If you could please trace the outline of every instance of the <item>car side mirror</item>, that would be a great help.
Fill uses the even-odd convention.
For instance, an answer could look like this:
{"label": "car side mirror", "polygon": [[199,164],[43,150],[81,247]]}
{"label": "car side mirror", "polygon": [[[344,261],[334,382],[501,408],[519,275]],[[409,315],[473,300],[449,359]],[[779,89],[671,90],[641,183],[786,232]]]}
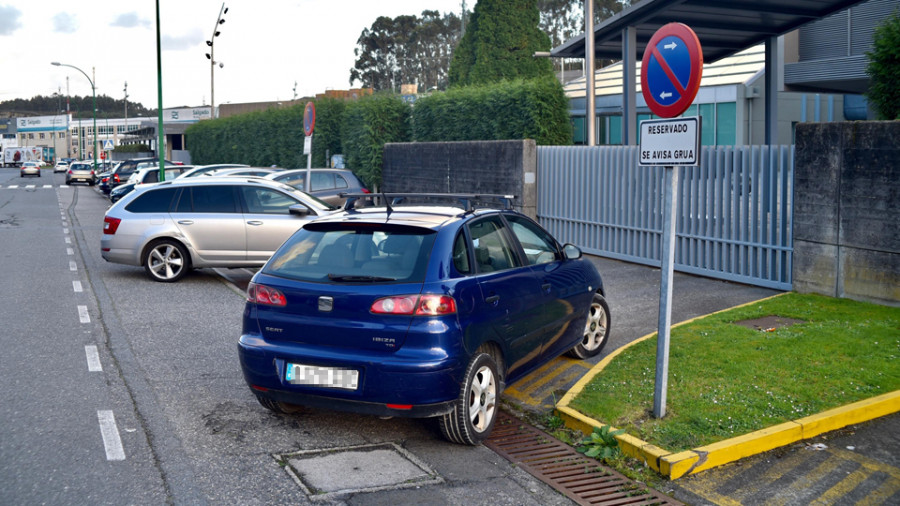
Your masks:
{"label": "car side mirror", "polygon": [[582,257],[582,251],[578,247],[573,244],[568,243],[564,245],[563,250],[565,257],[570,260],[578,259]]}
{"label": "car side mirror", "polygon": [[296,204],[289,207],[289,211],[291,215],[295,215],[301,217],[307,216],[311,214],[309,208],[301,204]]}

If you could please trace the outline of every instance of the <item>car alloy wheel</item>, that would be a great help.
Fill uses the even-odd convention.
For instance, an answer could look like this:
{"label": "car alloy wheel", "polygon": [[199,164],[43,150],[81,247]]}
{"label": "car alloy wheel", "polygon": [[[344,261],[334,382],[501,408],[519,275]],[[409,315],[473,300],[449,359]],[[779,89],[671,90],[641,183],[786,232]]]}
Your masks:
{"label": "car alloy wheel", "polygon": [[600,353],[608,340],[610,321],[608,304],[600,294],[594,294],[592,303],[588,311],[583,338],[581,342],[568,352],[569,355],[580,359],[584,359],[595,356]]}
{"label": "car alloy wheel", "polygon": [[170,240],[161,240],[151,244],[148,248],[144,260],[145,270],[152,280],[163,282],[174,282],[180,279],[190,270],[189,259],[186,250],[180,243]]}
{"label": "car alloy wheel", "polygon": [[467,369],[464,384],[451,412],[441,416],[440,421],[441,430],[446,439],[459,444],[476,445],[489,435],[496,419],[499,397],[499,376],[495,360],[488,353],[477,353],[471,360]]}

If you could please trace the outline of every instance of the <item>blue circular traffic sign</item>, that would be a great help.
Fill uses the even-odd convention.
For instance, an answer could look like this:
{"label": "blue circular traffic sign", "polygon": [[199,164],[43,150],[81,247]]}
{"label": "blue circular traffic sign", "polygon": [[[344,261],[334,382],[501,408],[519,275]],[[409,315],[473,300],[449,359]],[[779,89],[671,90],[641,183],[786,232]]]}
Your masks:
{"label": "blue circular traffic sign", "polygon": [[648,106],[653,113],[662,118],[670,118],[680,115],[691,105],[699,89],[702,76],[703,62],[702,48],[696,35],[689,26],[679,23],[670,23],[657,30],[646,47],[642,60],[641,77],[642,93]]}

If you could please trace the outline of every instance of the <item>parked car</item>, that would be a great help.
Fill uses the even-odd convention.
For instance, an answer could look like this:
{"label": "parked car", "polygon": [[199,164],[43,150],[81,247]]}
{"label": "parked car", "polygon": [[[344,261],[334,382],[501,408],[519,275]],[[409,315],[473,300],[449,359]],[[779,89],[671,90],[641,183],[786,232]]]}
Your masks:
{"label": "parked car", "polygon": [[208,173],[216,170],[236,168],[249,168],[249,165],[241,164],[215,164],[211,165],[196,166],[177,177],[194,177]]}
{"label": "parked car", "polygon": [[204,173],[204,176],[251,176],[264,177],[279,171],[275,169],[265,168],[248,167],[246,168],[226,168]]}
{"label": "parked car", "polygon": [[[311,187],[309,193],[333,205],[339,206],[343,204],[345,199],[340,197],[341,193],[369,193],[362,183],[350,170],[338,169],[317,168],[310,169],[311,175],[310,179]],[[265,177],[270,179],[288,184],[306,193],[306,175],[307,169],[295,169],[278,172]]]}
{"label": "parked car", "polygon": [[[157,167],[159,163],[159,158],[139,158],[135,159],[131,159],[120,162],[106,177],[105,183],[101,177],[100,182],[100,189],[107,195],[115,187],[126,182],[133,172],[141,168],[150,167]],[[172,166],[177,165],[173,162],[164,159],[165,166]]]}
{"label": "parked car", "polygon": [[65,184],[69,185],[74,182],[83,182],[87,183],[92,187],[95,183],[95,174],[93,166],[90,162],[75,162],[70,164],[66,172]]}
{"label": "parked car", "polygon": [[172,179],[154,184],[139,185],[107,210],[101,240],[101,255],[106,261],[144,267],[151,280],[166,282],[178,281],[193,268],[218,267],[257,267],[263,265],[277,248],[307,221],[334,212],[333,208],[289,186],[256,178],[227,177],[219,178],[204,178]]}
{"label": "parked car", "polygon": [[27,175],[36,176],[40,177],[41,163],[34,161],[26,161],[21,164],[20,169],[20,177],[23,177]]}
{"label": "parked car", "polygon": [[69,163],[67,161],[61,160],[59,161],[58,161],[54,167],[54,173],[61,172],[66,172],[68,168]]}
{"label": "parked car", "polygon": [[277,250],[249,284],[238,353],[245,381],[264,408],[285,413],[306,405],[379,416],[438,417],[443,436],[456,443],[477,444],[489,435],[495,420],[502,388],[565,352],[582,359],[598,354],[607,342],[610,316],[599,272],[574,244],[561,245],[532,219],[510,209],[475,209],[470,205],[459,206],[402,206],[349,209],[307,223]]}
{"label": "parked car", "polygon": [[[158,167],[146,167],[136,171],[131,175],[126,183],[118,185],[110,191],[109,196],[111,202],[115,203],[133,190],[137,185],[154,183],[159,182],[159,171]],[[166,166],[165,171],[165,180],[173,180],[182,174],[185,169],[191,169],[191,166]]]}

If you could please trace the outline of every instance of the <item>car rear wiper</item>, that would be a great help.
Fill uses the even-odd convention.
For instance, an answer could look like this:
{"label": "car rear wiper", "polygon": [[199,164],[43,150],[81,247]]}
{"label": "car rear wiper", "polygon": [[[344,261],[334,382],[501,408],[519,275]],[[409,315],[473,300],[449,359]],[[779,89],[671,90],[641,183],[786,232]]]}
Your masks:
{"label": "car rear wiper", "polygon": [[348,275],[328,274],[328,278],[333,281],[346,282],[379,282],[396,281],[396,278],[361,275]]}

